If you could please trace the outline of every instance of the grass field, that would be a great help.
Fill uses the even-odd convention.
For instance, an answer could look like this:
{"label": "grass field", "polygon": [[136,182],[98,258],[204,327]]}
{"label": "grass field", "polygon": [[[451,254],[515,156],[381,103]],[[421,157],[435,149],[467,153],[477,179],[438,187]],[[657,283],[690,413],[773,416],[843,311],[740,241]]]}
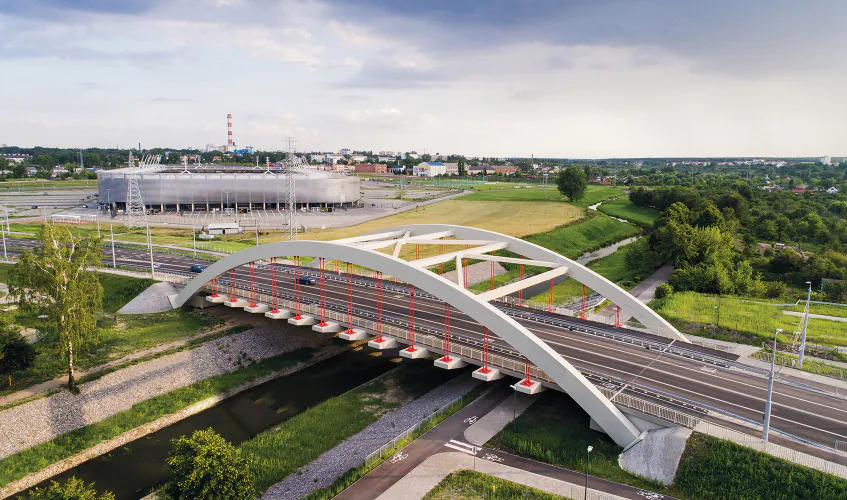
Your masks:
{"label": "grass field", "polygon": [[427,365],[419,363],[403,363],[398,368],[379,378],[356,388],[340,396],[328,399],[273,428],[241,444],[242,453],[250,461],[257,491],[263,491],[351,436],[357,433],[382,416],[444,383],[457,374],[445,372],[434,371]]}
{"label": "grass field", "polygon": [[695,500],[730,499],[748,500],[759,499],[779,500],[840,499],[847,498],[847,480],[790,463],[732,443],[694,432],[689,439],[678,469],[674,488],[678,496]]}
{"label": "grass field", "polygon": [[[618,251],[589,263],[587,267],[613,282],[621,284],[624,288],[628,289],[635,285],[635,278],[644,278],[638,276],[626,267],[624,260],[624,252],[622,248]],[[580,296],[582,292],[582,285],[574,279],[568,279],[554,286],[553,304],[559,304]],[[548,303],[549,292],[532,297],[530,301],[544,304]],[[591,289],[587,287],[586,294],[594,293]]]}
{"label": "grass field", "polygon": [[631,224],[618,221],[605,215],[594,212],[589,212],[584,220],[558,227],[543,233],[537,232],[525,237],[526,240],[554,251],[572,259],[576,259],[585,252],[593,251],[639,233],[640,229]]}
{"label": "grass field", "polygon": [[[774,331],[778,328],[784,329],[779,338],[779,342],[791,342],[795,331],[799,331],[802,318],[783,314],[782,307],[772,306],[745,300],[735,297],[721,297],[693,292],[679,292],[658,300],[651,305],[655,310],[678,328],[687,333],[747,343],[757,345],[772,340]],[[847,323],[830,320],[810,318],[807,333],[808,342],[812,344],[834,345],[847,346]],[[718,329],[714,332],[712,326],[717,316]]]}
{"label": "grass field", "polygon": [[469,470],[460,470],[449,475],[423,497],[423,500],[453,500],[457,499],[480,500],[566,500],[566,497],[552,494],[513,482]]}
{"label": "grass field", "polygon": [[[551,182],[546,189],[540,184],[518,183],[487,183],[473,187],[476,192],[463,196],[461,200],[480,201],[546,201],[567,202],[567,198],[558,192],[555,182]],[[588,185],[583,199],[573,203],[578,206],[587,207],[601,201],[623,194],[624,189],[612,186]]]}
{"label": "grass field", "polygon": [[[154,314],[107,316],[101,316],[98,320],[96,340],[85,347],[78,346],[75,363],[77,368],[85,369],[97,366],[137,351],[188,337],[218,324],[219,320],[202,312],[185,308]],[[35,363],[28,369],[15,375],[11,389],[5,384],[0,391],[0,396],[62,375],[66,369],[64,361],[57,355],[51,332],[47,332],[46,338],[34,344],[36,355]],[[104,312],[112,314],[138,293],[154,282],[150,280],[100,273],[98,277],[104,290],[103,299]],[[25,312],[18,309],[3,313],[11,323],[22,327],[39,329],[44,328],[44,321],[38,318],[39,313],[35,311]],[[0,282],[6,282],[10,265],[0,265]]]}
{"label": "grass field", "polygon": [[307,360],[312,356],[314,350],[305,348],[296,351],[267,359],[230,373],[214,376],[187,386],[138,403],[129,409],[98,422],[67,433],[51,440],[0,460],[0,487],[31,473],[38,471],[52,464],[120,434],[150,422],[162,416],[176,412],[192,404],[271,373],[275,371],[285,369]]}
{"label": "grass field", "polygon": [[549,392],[544,394],[518,418],[514,425],[508,425],[485,445],[521,456],[573,470],[585,471],[585,451],[589,445],[594,447],[589,467],[590,474],[617,482],[666,493],[668,489],[658,483],[636,476],[620,468],[617,459],[622,450],[607,435],[590,429],[589,424],[589,416],[567,395],[556,392]]}
{"label": "grass field", "polygon": [[609,215],[628,220],[633,222],[643,227],[651,228],[660,213],[656,210],[651,208],[638,206],[631,202],[627,196],[604,202],[598,208],[598,210]]}

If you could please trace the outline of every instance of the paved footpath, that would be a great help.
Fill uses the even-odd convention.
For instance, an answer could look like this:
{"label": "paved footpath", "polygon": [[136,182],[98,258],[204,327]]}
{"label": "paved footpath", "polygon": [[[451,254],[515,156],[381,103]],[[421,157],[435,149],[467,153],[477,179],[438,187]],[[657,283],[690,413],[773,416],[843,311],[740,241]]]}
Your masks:
{"label": "paved footpath", "polygon": [[[336,500],[379,500],[419,499],[449,473],[459,469],[475,469],[506,479],[539,488],[547,489],[551,487],[560,494],[575,486],[580,494],[585,492],[580,486],[585,480],[585,474],[511,455],[492,449],[474,446],[464,440],[465,430],[475,423],[479,418],[497,408],[512,391],[507,385],[502,385],[479,398],[425,434],[335,497]],[[590,499],[610,499],[621,498],[637,500],[648,498],[659,500],[672,500],[667,496],[659,495],[636,488],[589,476]],[[468,458],[456,459],[457,454]]]}

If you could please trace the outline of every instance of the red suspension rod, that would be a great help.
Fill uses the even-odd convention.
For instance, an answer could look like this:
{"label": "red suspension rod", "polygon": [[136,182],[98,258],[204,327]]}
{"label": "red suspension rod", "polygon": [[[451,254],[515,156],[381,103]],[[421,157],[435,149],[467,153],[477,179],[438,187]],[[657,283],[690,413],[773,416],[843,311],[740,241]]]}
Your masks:
{"label": "red suspension rod", "polygon": [[347,262],[348,288],[348,328],[347,333],[353,335],[352,320],[352,302],[353,282],[351,270],[351,264]]}
{"label": "red suspension rod", "polygon": [[553,310],[552,305],[553,301],[553,297],[554,281],[552,278],[550,281],[549,287],[548,306],[548,312],[552,312]]}
{"label": "red suspension rod", "polygon": [[414,286],[410,285],[409,288],[409,298],[410,296],[409,309],[410,313],[409,318],[409,335],[410,345],[407,350],[410,352],[416,351],[415,345],[414,326]]}
{"label": "red suspension rod", "polygon": [[327,323],[325,319],[326,307],[325,282],[325,277],[324,273],[325,265],[325,258],[319,258],[320,275],[319,276],[320,296],[319,305],[320,317],[320,321],[318,326],[322,327],[326,327]]}
{"label": "red suspension rod", "polygon": [[256,298],[256,287],[255,278],[254,263],[252,260],[250,263],[250,307],[253,308],[257,307]]}
{"label": "red suspension rod", "polygon": [[528,358],[525,358],[525,376],[526,376],[525,380],[521,382],[521,385],[523,385],[528,387],[533,385],[533,383],[530,377],[530,362]]}
{"label": "red suspension rod", "polygon": [[271,312],[275,314],[279,312],[279,300],[277,294],[277,282],[276,273],[277,269],[276,262],[276,258],[272,256],[271,260],[272,288],[271,294],[272,304],[272,308]]}
{"label": "red suspension rod", "polygon": [[216,278],[212,280],[211,279],[212,289],[213,293],[212,293],[211,297],[216,298],[218,297],[217,278]]}
{"label": "red suspension rod", "polygon": [[620,319],[620,307],[616,305],[616,320],[613,326],[618,327],[622,327],[622,325]]}
{"label": "red suspension rod", "polygon": [[377,278],[377,297],[376,295],[377,303],[377,342],[383,342],[383,316],[382,312],[383,292],[383,281],[381,272],[376,272]]}
{"label": "red suspension rod", "polygon": [[302,320],[301,312],[300,289],[300,259],[299,255],[294,257],[295,265],[294,279],[295,301],[295,313],[294,320]]}
{"label": "red suspension rod", "polygon": [[232,268],[230,271],[230,278],[229,282],[230,286],[230,297],[229,301],[234,303],[237,302],[237,298],[235,288],[235,278],[234,271]]}
{"label": "red suspension rod", "polygon": [[463,268],[463,278],[464,288],[468,288],[468,274],[467,259],[463,257],[463,264],[462,262]]}
{"label": "red suspension rod", "polygon": [[[520,273],[519,280],[523,280],[524,274],[524,264],[520,264]],[[518,291],[518,300],[520,305],[523,305],[522,296],[522,289]]]}
{"label": "red suspension rod", "polygon": [[581,308],[580,319],[586,319],[586,313],[585,315],[586,307],[586,287],[583,283],[582,288],[582,297]]}
{"label": "red suspension rod", "polygon": [[445,301],[445,311],[444,315],[445,325],[445,337],[444,352],[444,356],[442,360],[448,363],[452,361],[450,354],[450,343],[451,339],[450,334],[450,318],[451,306]]}
{"label": "red suspension rod", "polygon": [[483,363],[482,369],[479,371],[484,374],[490,373],[490,370],[488,366],[488,331],[487,327],[484,327],[484,342],[483,357],[482,361]]}

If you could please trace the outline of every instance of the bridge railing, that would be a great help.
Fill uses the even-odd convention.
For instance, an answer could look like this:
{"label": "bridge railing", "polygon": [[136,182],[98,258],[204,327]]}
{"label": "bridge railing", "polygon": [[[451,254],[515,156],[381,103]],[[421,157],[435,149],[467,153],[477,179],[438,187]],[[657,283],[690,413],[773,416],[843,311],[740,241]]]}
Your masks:
{"label": "bridge railing", "polygon": [[[662,405],[627,394],[620,390],[614,390],[599,386],[600,391],[615,404],[679,425],[692,428],[700,421],[697,417]],[[414,332],[414,345],[428,348],[433,351],[443,354],[449,352],[479,365],[483,364],[484,354],[483,350],[461,344],[451,343],[448,352],[447,341],[443,337],[421,332]],[[495,353],[489,352],[487,358],[489,365],[518,374],[524,374],[526,370],[526,363]],[[411,335],[408,328],[382,323],[382,333],[405,344],[411,344]],[[354,314],[351,319],[352,327],[366,328],[373,336],[378,329],[377,321],[360,317]],[[348,313],[327,309],[324,315],[326,319],[337,322],[343,326],[348,325]],[[552,378],[534,365],[530,365],[530,378],[551,384],[555,384]],[[320,317],[320,305],[300,302],[300,312]],[[294,309],[298,306],[294,300],[277,297],[277,303],[281,308]],[[257,303],[272,304],[272,295],[260,292],[256,297]],[[598,379],[598,375],[588,370],[576,367],[590,378]],[[242,292],[242,296],[248,296],[250,290],[236,285],[235,290]]]}

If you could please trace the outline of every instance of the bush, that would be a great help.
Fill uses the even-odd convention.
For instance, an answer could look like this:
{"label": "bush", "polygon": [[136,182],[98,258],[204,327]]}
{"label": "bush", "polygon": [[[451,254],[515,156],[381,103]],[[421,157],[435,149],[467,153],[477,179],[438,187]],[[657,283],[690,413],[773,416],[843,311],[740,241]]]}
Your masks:
{"label": "bush", "polygon": [[767,282],[765,285],[766,288],[765,295],[768,298],[777,298],[781,296],[786,292],[787,288],[786,284],[780,281],[776,281],[772,282]]}
{"label": "bush", "polygon": [[35,358],[35,349],[17,332],[8,327],[4,320],[0,320],[0,375],[7,375],[9,388],[12,388],[12,373],[26,369],[31,366]]}
{"label": "bush", "polygon": [[183,436],[173,441],[173,450],[167,460],[167,466],[174,472],[174,478],[167,490],[169,496],[180,499],[214,498],[220,500],[252,500],[254,496],[254,489],[248,461],[241,456],[241,452],[210,428],[205,431],[196,431],[189,437]]}
{"label": "bush", "polygon": [[55,481],[51,481],[51,486],[46,489],[37,488],[30,492],[27,498],[30,500],[114,500],[114,495],[108,491],[99,495],[94,487],[94,483],[87,485],[83,481],[72,476],[65,484],[61,484]]}
{"label": "bush", "polygon": [[665,297],[673,293],[673,287],[667,283],[663,283],[658,286],[655,290],[655,298],[660,299]]}

